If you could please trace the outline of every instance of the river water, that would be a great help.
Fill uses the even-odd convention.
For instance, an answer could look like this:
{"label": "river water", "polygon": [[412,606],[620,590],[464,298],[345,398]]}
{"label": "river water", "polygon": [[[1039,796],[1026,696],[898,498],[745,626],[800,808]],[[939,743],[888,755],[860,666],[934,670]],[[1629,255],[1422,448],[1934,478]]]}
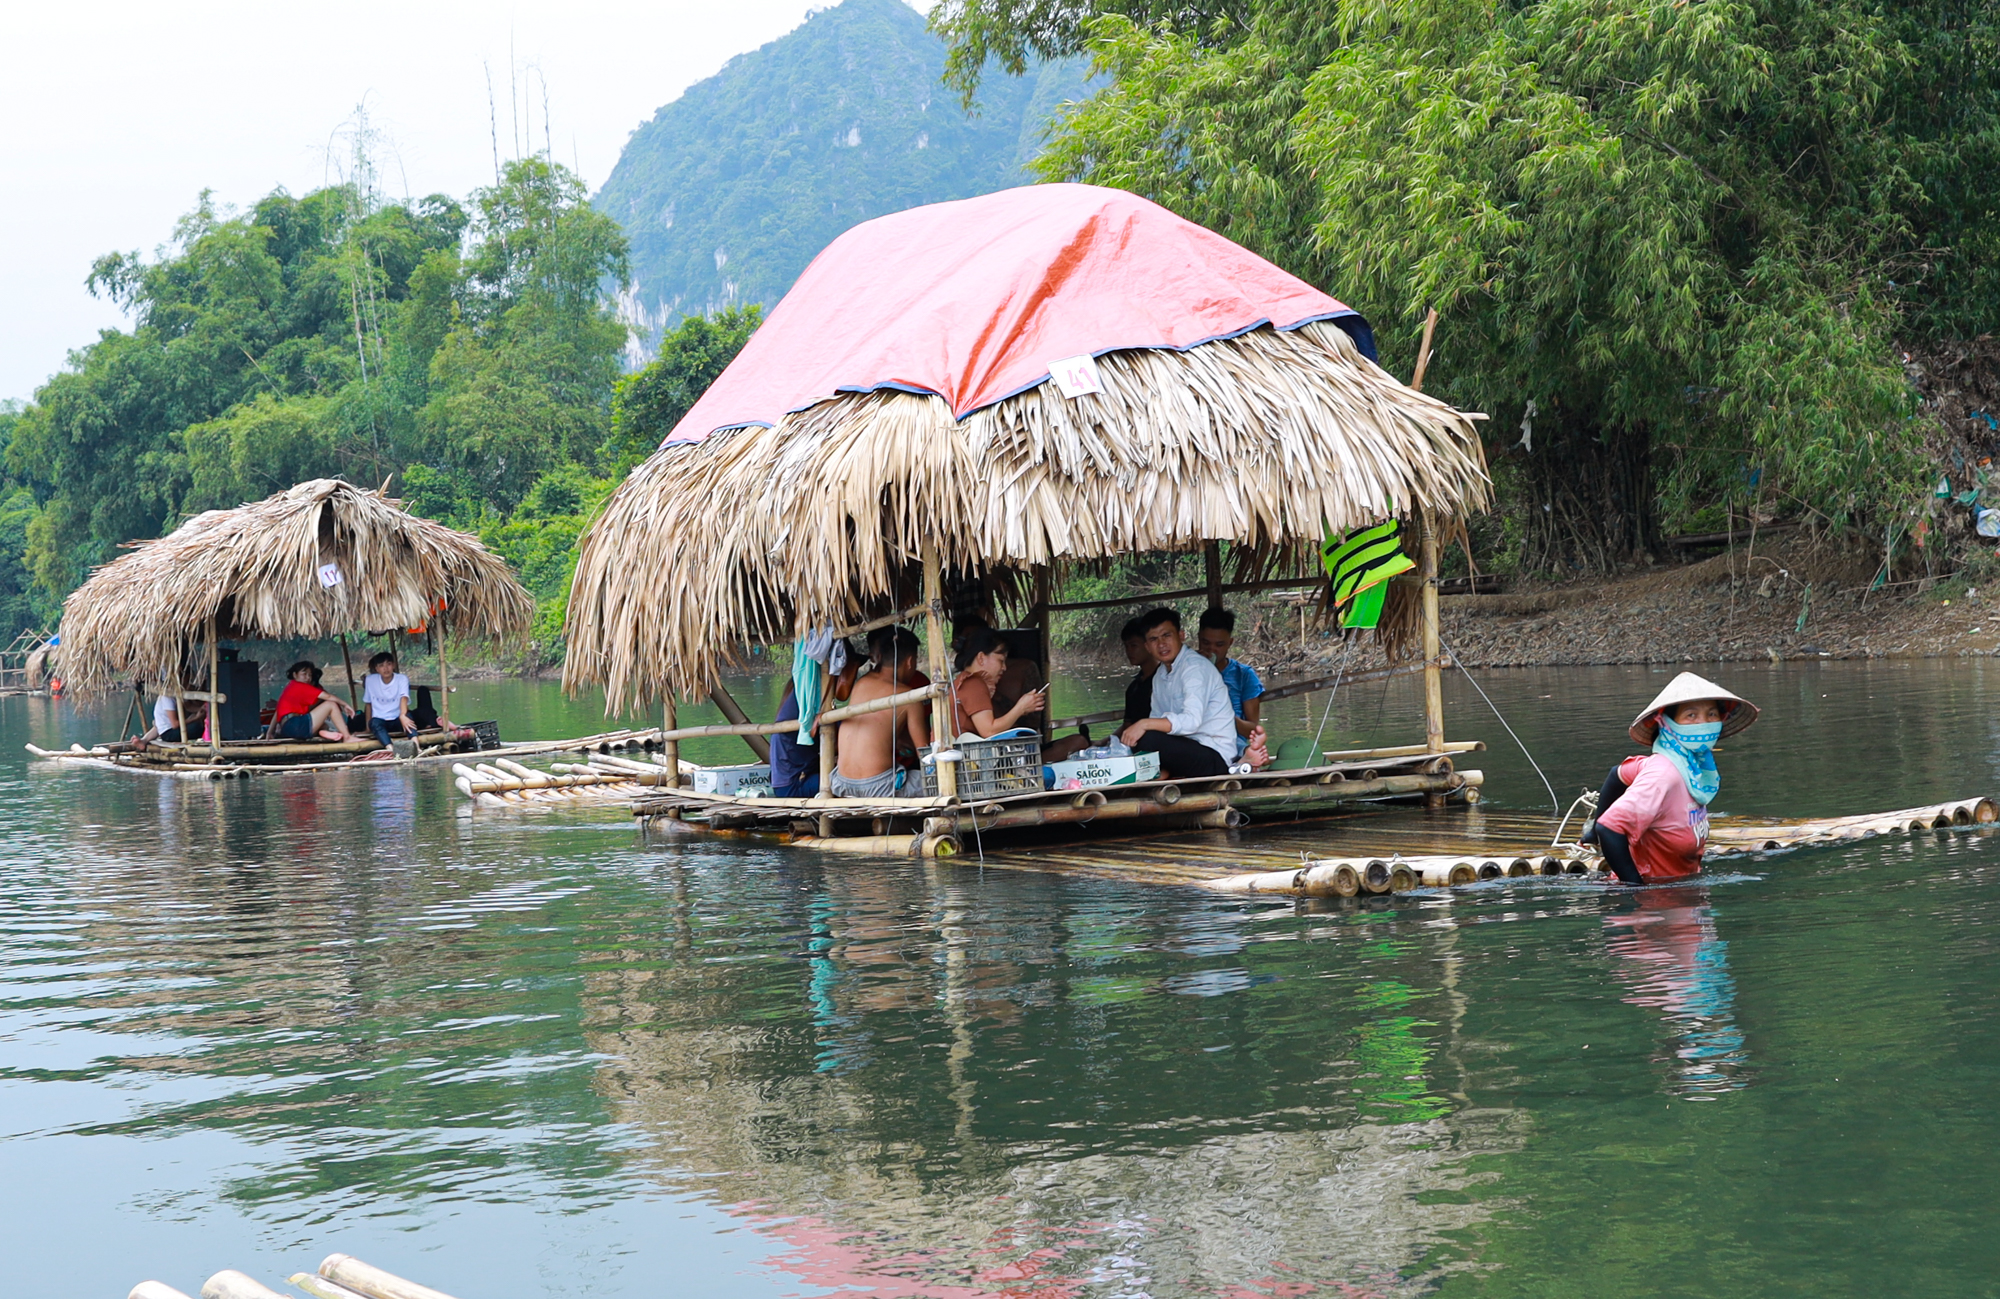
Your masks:
{"label": "river water", "polygon": [[[473,813],[440,772],[382,771],[202,784],[29,765],[21,746],[98,739],[118,720],[64,701],[0,699],[0,1254],[19,1293],[112,1299],[146,1276],[189,1290],[224,1266],[274,1281],[342,1250],[469,1299],[551,1296],[1548,1296],[1992,1295],[2000,1261],[1989,1192],[2000,1147],[2000,842],[1983,832],[1884,841],[1731,864],[1703,888],[1622,897],[1556,880],[1311,907],[1039,872],[835,859],[731,843],[642,841],[615,812]],[[2000,670],[1964,661],[1714,668],[1766,712],[1723,756],[1722,812],[1807,816],[1895,808],[2000,790]],[[1480,679],[1565,800],[1629,749],[1622,727],[1669,674],[1637,668],[1491,672]],[[1287,704],[1275,732],[1327,725],[1328,744],[1409,739],[1418,704],[1408,680]],[[541,684],[464,685],[455,714],[500,717],[509,736],[595,730],[598,710]],[[1451,732],[1487,738],[1488,807],[1546,807],[1541,781],[1464,680],[1450,680]],[[1059,713],[1115,698],[1118,679],[1060,681]],[[738,682],[746,707],[770,704],[774,680]]]}

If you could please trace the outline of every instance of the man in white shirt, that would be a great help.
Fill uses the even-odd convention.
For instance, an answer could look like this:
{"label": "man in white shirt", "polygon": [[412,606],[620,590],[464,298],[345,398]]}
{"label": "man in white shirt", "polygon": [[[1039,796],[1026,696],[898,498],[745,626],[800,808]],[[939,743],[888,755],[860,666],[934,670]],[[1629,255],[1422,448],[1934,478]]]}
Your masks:
{"label": "man in white shirt", "polygon": [[1134,750],[1158,753],[1164,776],[1181,779],[1226,775],[1238,749],[1235,717],[1223,679],[1213,663],[1196,653],[1184,652],[1185,644],[1179,613],[1164,606],[1142,615],[1147,647],[1159,665],[1152,680],[1151,715],[1128,726],[1120,736]]}

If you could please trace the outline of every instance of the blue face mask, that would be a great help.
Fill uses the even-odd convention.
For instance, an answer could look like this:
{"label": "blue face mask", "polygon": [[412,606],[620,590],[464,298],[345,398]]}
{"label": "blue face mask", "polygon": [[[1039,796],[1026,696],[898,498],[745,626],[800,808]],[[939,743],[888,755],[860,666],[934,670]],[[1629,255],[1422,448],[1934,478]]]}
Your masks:
{"label": "blue face mask", "polygon": [[1713,756],[1713,748],[1721,735],[1723,723],[1711,723],[1681,725],[1662,715],[1652,752],[1668,757],[1679,770],[1692,797],[1699,805],[1707,806],[1719,790],[1719,774]]}

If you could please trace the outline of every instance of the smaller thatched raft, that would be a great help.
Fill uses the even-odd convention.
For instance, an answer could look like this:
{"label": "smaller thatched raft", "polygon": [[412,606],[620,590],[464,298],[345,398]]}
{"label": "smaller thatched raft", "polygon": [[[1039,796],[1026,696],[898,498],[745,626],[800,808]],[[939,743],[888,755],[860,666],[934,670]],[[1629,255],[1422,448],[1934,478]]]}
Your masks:
{"label": "smaller thatched raft", "polygon": [[[533,620],[533,600],[501,558],[486,550],[476,537],[412,515],[382,493],[335,479],[317,479],[243,507],[201,513],[164,538],[132,543],[133,552],[102,567],[65,602],[61,630],[63,676],[71,689],[96,690],[138,680],[169,688],[191,685],[213,629],[219,640],[321,639],[348,632],[424,626],[440,611],[453,639],[499,642],[524,638]],[[328,586],[321,570],[336,564],[338,580]]]}

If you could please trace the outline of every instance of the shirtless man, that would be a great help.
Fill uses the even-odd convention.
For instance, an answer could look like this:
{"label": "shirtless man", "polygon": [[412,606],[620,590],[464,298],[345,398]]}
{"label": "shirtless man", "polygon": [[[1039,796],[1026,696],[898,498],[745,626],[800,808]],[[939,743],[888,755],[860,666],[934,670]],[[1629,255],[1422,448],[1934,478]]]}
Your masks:
{"label": "shirtless man", "polygon": [[[838,741],[838,767],[834,774],[831,793],[842,798],[880,798],[896,796],[907,773],[894,759],[898,740],[905,737],[918,750],[929,744],[928,700],[857,717],[841,723]],[[870,648],[878,658],[875,667],[855,681],[849,700],[850,706],[915,689],[927,682],[917,666],[919,647],[915,635],[905,628],[895,628],[893,634],[879,637]]]}

